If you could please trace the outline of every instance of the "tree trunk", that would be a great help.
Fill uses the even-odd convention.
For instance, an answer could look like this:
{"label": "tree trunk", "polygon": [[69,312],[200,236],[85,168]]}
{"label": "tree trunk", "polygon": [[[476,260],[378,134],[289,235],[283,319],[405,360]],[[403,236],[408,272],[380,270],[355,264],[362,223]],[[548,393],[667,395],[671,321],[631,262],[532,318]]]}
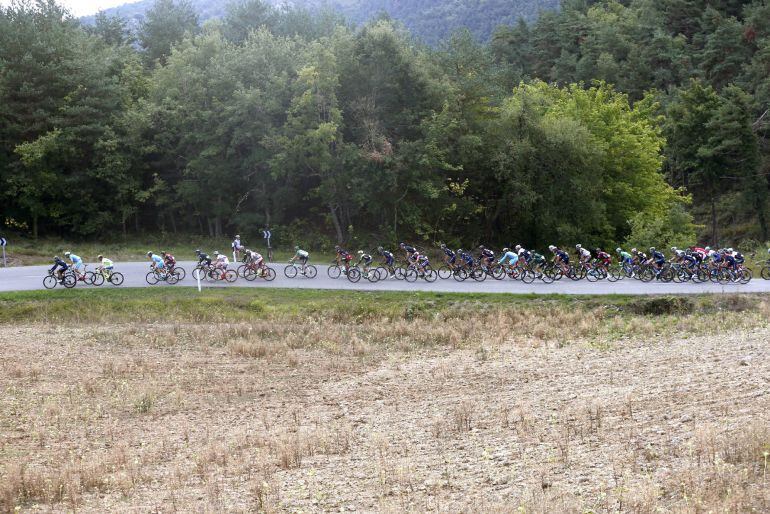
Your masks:
{"label": "tree trunk", "polygon": [[717,222],[716,205],[716,201],[714,197],[712,197],[711,202],[712,232],[712,239],[711,243],[714,247],[718,247],[717,236],[718,236],[717,231]]}
{"label": "tree trunk", "polygon": [[127,237],[127,216],[125,212],[124,211],[121,217],[123,219],[121,220],[122,230],[123,239],[125,240]]}
{"label": "tree trunk", "polygon": [[342,228],[336,211],[337,210],[331,202],[329,202],[328,206],[332,220],[337,236],[337,243],[341,245],[344,241]]}
{"label": "tree trunk", "polygon": [[214,236],[214,224],[211,218],[207,218],[207,222],[208,230],[209,237],[213,238]]}
{"label": "tree trunk", "polygon": [[214,222],[215,220],[215,237],[220,238],[218,237],[222,237],[223,232],[222,227],[222,221],[220,216],[216,216]]}
{"label": "tree trunk", "polygon": [[38,239],[38,223],[39,217],[36,213],[33,216],[33,239],[36,240]]}

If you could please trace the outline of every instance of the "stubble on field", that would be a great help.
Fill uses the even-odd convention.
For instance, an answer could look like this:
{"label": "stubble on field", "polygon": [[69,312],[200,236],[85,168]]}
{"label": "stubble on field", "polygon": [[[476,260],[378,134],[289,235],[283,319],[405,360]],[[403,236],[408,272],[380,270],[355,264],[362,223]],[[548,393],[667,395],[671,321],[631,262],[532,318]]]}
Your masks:
{"label": "stubble on field", "polygon": [[200,325],[179,323],[67,326],[22,325],[0,327],[0,388],[0,510],[159,511],[443,511],[508,512],[523,507],[530,512],[633,511],[767,511],[770,505],[767,470],[770,445],[770,371],[766,309],[733,315],[740,323],[695,316],[665,319],[565,310],[496,309],[460,315],[369,319],[276,318],[236,324]]}

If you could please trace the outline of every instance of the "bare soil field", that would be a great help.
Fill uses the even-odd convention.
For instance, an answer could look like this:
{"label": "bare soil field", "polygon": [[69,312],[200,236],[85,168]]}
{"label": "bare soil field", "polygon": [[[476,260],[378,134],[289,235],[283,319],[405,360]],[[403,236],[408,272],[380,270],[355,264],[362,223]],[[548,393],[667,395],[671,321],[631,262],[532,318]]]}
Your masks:
{"label": "bare soil field", "polygon": [[652,316],[605,309],[552,306],[418,309],[395,316],[264,314],[252,319],[215,324],[179,319],[163,322],[50,324],[36,321],[0,324],[0,511],[161,512],[618,512],[768,512],[770,508],[770,334],[768,305],[763,301],[736,312]]}

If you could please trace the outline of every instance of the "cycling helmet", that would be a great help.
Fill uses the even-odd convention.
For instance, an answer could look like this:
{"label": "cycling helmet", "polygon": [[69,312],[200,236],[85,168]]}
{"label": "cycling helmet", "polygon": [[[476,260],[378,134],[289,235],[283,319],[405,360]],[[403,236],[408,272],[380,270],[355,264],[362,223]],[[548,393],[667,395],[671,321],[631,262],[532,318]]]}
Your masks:
{"label": "cycling helmet", "polygon": [[235,238],[238,239],[240,238],[240,235],[235,235]]}
{"label": "cycling helmet", "polygon": [[581,244],[577,244],[575,248],[579,250],[580,248],[581,250],[582,246]]}
{"label": "cycling helmet", "polygon": [[729,253],[734,253],[734,249],[732,248],[728,248],[727,251]]}
{"label": "cycling helmet", "polygon": [[634,254],[638,253],[638,249],[636,248],[632,248],[631,253]]}
{"label": "cycling helmet", "polygon": [[770,249],[768,249],[768,253],[770,253]]}
{"label": "cycling helmet", "polygon": [[707,246],[703,249],[708,252],[709,251],[711,251],[711,247],[709,246]]}
{"label": "cycling helmet", "polygon": [[196,249],[195,252],[196,255],[199,255],[203,252],[199,249]]}
{"label": "cycling helmet", "polygon": [[484,245],[480,245],[478,248],[481,250],[485,250],[486,249]]}
{"label": "cycling helmet", "polygon": [[[461,254],[465,252],[465,250],[461,248],[457,250],[458,251],[456,252]],[[770,249],[768,249],[768,253],[770,253]]]}
{"label": "cycling helmet", "polygon": [[214,253],[215,256],[218,256],[219,254],[218,250],[217,252],[216,250]]}
{"label": "cycling helmet", "polygon": [[502,253],[505,253],[503,254],[510,252],[510,249],[508,248],[503,248]]}
{"label": "cycling helmet", "polygon": [[300,247],[299,246],[295,246],[295,251],[299,251],[300,249]]}
{"label": "cycling helmet", "polygon": [[676,246],[672,246],[674,247],[671,247],[671,251],[675,253],[679,250],[678,249]]}
{"label": "cycling helmet", "polygon": [[516,251],[518,251],[522,249],[521,245],[516,245],[515,248]]}
{"label": "cycling helmet", "polygon": [[72,254],[68,251],[64,253],[65,257],[68,257]]}
{"label": "cycling helmet", "polygon": [[161,255],[164,256],[168,255],[167,254],[167,252],[163,251],[161,251]]}
{"label": "cycling helmet", "polygon": [[103,258],[103,256],[102,255],[98,255],[97,258],[97,260],[101,261]]}
{"label": "cycling helmet", "polygon": [[446,244],[442,243],[440,246],[441,249],[446,249]]}
{"label": "cycling helmet", "polygon": [[[55,262],[56,261],[60,260],[60,258],[58,255],[54,257]],[[767,251],[770,252],[770,249]]]}
{"label": "cycling helmet", "polygon": [[381,253],[385,252],[384,251],[383,247],[381,246],[378,247],[378,252]]}
{"label": "cycling helmet", "polygon": [[148,257],[153,255],[154,254],[150,251],[148,251],[146,255],[148,256]]}
{"label": "cycling helmet", "polygon": [[601,249],[597,247],[595,250],[595,252],[598,253],[596,254],[601,253]]}
{"label": "cycling helmet", "polygon": [[549,245],[549,250],[553,252],[557,248],[553,245]]}
{"label": "cycling helmet", "polygon": [[622,249],[620,248],[616,248],[616,253],[620,254],[621,252],[622,254]]}
{"label": "cycling helmet", "polygon": [[402,248],[403,248],[407,245],[403,242],[401,242],[400,244],[399,242],[399,247]]}
{"label": "cycling helmet", "polygon": [[649,250],[650,253],[654,253],[656,250],[656,248],[654,247],[650,247]]}
{"label": "cycling helmet", "polygon": [[363,255],[365,253],[361,250],[360,250],[356,253],[359,255]]}

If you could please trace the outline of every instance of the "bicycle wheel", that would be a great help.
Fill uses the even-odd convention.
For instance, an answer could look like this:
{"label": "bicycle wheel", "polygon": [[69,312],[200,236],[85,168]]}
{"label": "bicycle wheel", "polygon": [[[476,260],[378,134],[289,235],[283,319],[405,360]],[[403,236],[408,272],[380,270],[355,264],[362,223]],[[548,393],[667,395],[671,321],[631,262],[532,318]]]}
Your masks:
{"label": "bicycle wheel", "polygon": [[478,282],[482,282],[486,279],[487,275],[485,271],[480,268],[476,268],[471,271],[470,275],[474,280]]}
{"label": "bicycle wheel", "polygon": [[379,281],[381,281],[385,280],[389,278],[390,274],[387,268],[381,266],[376,269],[378,276]]}
{"label": "bicycle wheel", "polygon": [[404,280],[406,279],[406,275],[408,270],[402,266],[395,267],[395,271],[394,275],[397,280]]}
{"label": "bicycle wheel", "polygon": [[334,279],[338,279],[341,276],[342,272],[341,268],[337,265],[330,265],[327,270],[327,274],[330,278]]}
{"label": "bicycle wheel", "polygon": [[100,272],[96,273],[95,272],[91,281],[91,284],[98,287],[103,285],[105,281],[104,275]]}
{"label": "bicycle wheel", "polygon": [[204,280],[206,276],[207,272],[202,267],[198,266],[193,270],[192,275],[195,280]]}
{"label": "bicycle wheel", "polygon": [[58,282],[57,278],[52,275],[47,275],[43,280],[43,284],[46,289],[54,289],[56,286]]}
{"label": "bicycle wheel", "polygon": [[347,277],[350,282],[355,283],[359,282],[362,276],[361,272],[358,268],[350,267],[347,273]]}
{"label": "bicycle wheel", "polygon": [[590,282],[594,283],[602,279],[603,278],[599,272],[594,268],[592,268],[586,272],[585,278]]}
{"label": "bicycle wheel", "polygon": [[156,285],[159,281],[159,279],[155,272],[151,271],[147,273],[146,278],[146,282],[150,285]]}
{"label": "bicycle wheel", "polygon": [[94,277],[95,275],[94,273],[90,271],[86,271],[83,276],[84,278],[84,283],[88,285],[93,285],[94,281]]}
{"label": "bicycle wheel", "polygon": [[461,282],[465,281],[468,277],[468,274],[466,270],[462,268],[457,268],[459,269],[455,269],[452,273],[452,276],[456,281]]}
{"label": "bicycle wheel", "polygon": [[114,272],[110,275],[109,279],[110,283],[116,286],[118,286],[122,285],[124,281],[124,275],[118,272]]}
{"label": "bicycle wheel", "polygon": [[761,269],[760,275],[762,279],[766,280],[770,280],[770,267],[766,266]]}
{"label": "bicycle wheel", "polygon": [[371,283],[375,283],[379,281],[380,279],[378,270],[375,268],[371,269],[370,269],[365,273],[362,275]]}
{"label": "bicycle wheel", "polygon": [[238,279],[238,275],[236,271],[228,269],[224,273],[224,280],[225,280],[229,283],[233,283]]}
{"label": "bicycle wheel", "polygon": [[620,269],[616,268],[610,268],[608,275],[608,281],[613,283],[618,281],[622,279],[624,275],[624,274]]}
{"label": "bicycle wheel", "polygon": [[404,270],[404,280],[407,282],[412,283],[416,281],[418,277],[418,274],[416,270],[412,269],[406,269],[408,270]]}
{"label": "bicycle wheel", "polygon": [[266,267],[265,270],[264,276],[263,278],[267,281],[269,282],[274,281],[277,275],[274,269],[270,267]]}
{"label": "bicycle wheel", "polygon": [[504,268],[500,265],[498,264],[493,267],[490,271],[490,275],[496,280],[501,280],[505,277],[506,273]]}
{"label": "bicycle wheel", "polygon": [[220,272],[221,270],[217,268],[213,268],[206,270],[205,276],[205,280],[208,282],[217,282],[221,277]]}
{"label": "bicycle wheel", "polygon": [[452,277],[452,270],[446,265],[442,265],[438,270],[438,276],[443,280],[450,278],[451,275]]}
{"label": "bicycle wheel", "polygon": [[186,277],[186,270],[183,268],[178,266],[174,268],[174,272],[178,275],[180,281],[184,280]]}
{"label": "bicycle wheel", "polygon": [[[244,277],[245,279],[245,272],[247,268],[247,267],[244,263],[237,268],[237,275],[240,277]],[[289,277],[292,278],[294,277]]]}
{"label": "bicycle wheel", "polygon": [[306,265],[305,270],[305,275],[308,279],[312,279],[316,278],[318,272],[316,267],[312,265]]}
{"label": "bicycle wheel", "polygon": [[284,274],[287,278],[292,279],[296,278],[299,272],[298,271],[297,267],[292,264],[288,264],[284,269]]}
{"label": "bicycle wheel", "polygon": [[740,279],[740,283],[744,285],[749,283],[751,281],[752,277],[752,272],[748,269],[743,269],[742,271],[741,269]]}
{"label": "bicycle wheel", "polygon": [[532,284],[534,281],[536,277],[534,272],[526,269],[521,272],[520,277],[523,283],[528,284]]}
{"label": "bicycle wheel", "polygon": [[254,281],[258,276],[258,272],[255,270],[251,268],[247,268],[244,272],[244,276],[243,278],[248,281]]}
{"label": "bicycle wheel", "polygon": [[64,283],[65,288],[69,289],[74,288],[77,284],[77,279],[74,275],[70,274],[66,274],[63,281]]}
{"label": "bicycle wheel", "polygon": [[166,276],[165,280],[169,285],[173,285],[177,284],[179,280],[177,274],[173,272],[169,272]]}
{"label": "bicycle wheel", "polygon": [[438,272],[432,269],[427,269],[423,276],[423,277],[425,281],[430,283],[435,282],[438,278]]}

